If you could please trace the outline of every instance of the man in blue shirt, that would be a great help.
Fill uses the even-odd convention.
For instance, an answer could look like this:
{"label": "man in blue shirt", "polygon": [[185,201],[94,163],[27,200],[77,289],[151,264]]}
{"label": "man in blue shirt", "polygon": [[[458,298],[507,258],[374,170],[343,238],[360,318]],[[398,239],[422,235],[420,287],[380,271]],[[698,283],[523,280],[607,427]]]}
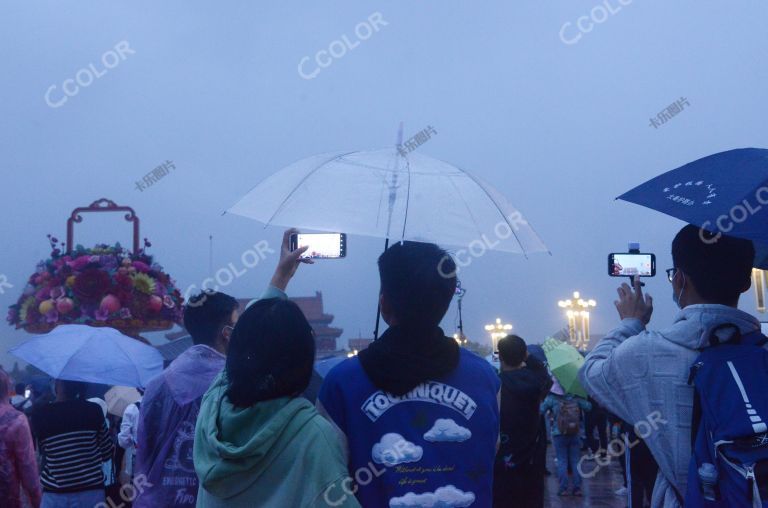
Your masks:
{"label": "man in blue shirt", "polygon": [[403,241],[384,251],[378,262],[381,282],[380,299],[382,317],[389,327],[381,337],[356,357],[342,362],[328,374],[319,393],[318,407],[340,430],[348,444],[350,477],[339,485],[329,485],[324,500],[331,506],[340,504],[348,495],[356,495],[362,506],[395,508],[416,506],[491,507],[493,467],[499,432],[499,377],[485,360],[458,346],[455,340],[445,336],[439,325],[448,308],[456,287],[455,264],[445,251],[433,244]]}

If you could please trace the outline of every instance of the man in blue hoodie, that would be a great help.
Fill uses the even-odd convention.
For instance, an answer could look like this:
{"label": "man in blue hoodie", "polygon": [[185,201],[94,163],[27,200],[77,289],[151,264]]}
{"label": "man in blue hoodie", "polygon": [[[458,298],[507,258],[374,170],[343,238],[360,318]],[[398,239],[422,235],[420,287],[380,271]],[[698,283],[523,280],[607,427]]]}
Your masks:
{"label": "man in blue hoodie", "polygon": [[319,395],[319,409],[339,428],[348,442],[350,478],[338,485],[331,485],[325,494],[328,505],[335,506],[354,494],[364,507],[463,506],[491,507],[495,450],[499,433],[498,376],[487,361],[458,346],[455,340],[445,336],[439,325],[448,308],[456,287],[455,264],[445,251],[433,244],[405,241],[390,247],[379,258],[381,313],[389,327],[381,337],[359,355],[336,366],[325,379]]}
{"label": "man in blue hoodie", "polygon": [[714,329],[723,324],[734,324],[743,335],[760,329],[759,320],[737,309],[740,295],[749,289],[755,252],[751,241],[713,235],[689,224],[677,234],[672,244],[673,267],[667,271],[675,302],[681,309],[670,326],[660,331],[646,330],[653,310],[651,295],[644,295],[638,281],[633,289],[624,283],[618,290],[619,299],[615,302],[621,321],[620,326],[608,334],[588,356],[579,376],[584,387],[603,407],[636,427],[636,432],[647,444],[659,466],[652,502],[652,507],[679,507],[686,490],[691,447],[690,431],[693,402],[693,388],[687,384],[689,369],[702,348],[706,346]]}

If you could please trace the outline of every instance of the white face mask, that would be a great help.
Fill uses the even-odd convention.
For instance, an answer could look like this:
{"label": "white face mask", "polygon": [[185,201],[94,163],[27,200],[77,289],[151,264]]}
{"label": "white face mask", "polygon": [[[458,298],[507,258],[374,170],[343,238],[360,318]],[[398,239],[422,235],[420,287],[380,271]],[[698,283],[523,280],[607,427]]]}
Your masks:
{"label": "white face mask", "polygon": [[683,277],[683,282],[679,294],[674,294],[674,290],[673,293],[673,300],[677,306],[681,309],[683,308],[680,303],[680,300],[682,296],[687,281],[685,277],[684,273],[678,270],[675,275],[676,277],[678,273]]}

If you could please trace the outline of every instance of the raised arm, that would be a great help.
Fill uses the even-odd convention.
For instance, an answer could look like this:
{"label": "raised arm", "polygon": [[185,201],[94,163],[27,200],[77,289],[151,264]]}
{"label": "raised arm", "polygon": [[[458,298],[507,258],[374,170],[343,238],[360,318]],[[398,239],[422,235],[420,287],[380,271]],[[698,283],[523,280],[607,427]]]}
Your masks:
{"label": "raised arm", "polygon": [[290,249],[290,237],[294,234],[298,233],[298,229],[292,228],[284,232],[278,264],[270,282],[270,286],[285,292],[288,284],[296,272],[300,263],[311,264],[315,262],[311,259],[304,259],[300,256],[306,251],[308,247],[302,247],[292,252]]}
{"label": "raised arm", "polygon": [[299,232],[294,227],[284,232],[278,264],[272,277],[269,285],[259,298],[248,303],[247,307],[249,307],[259,300],[274,298],[287,299],[286,289],[288,284],[296,272],[300,263],[311,264],[315,262],[311,259],[300,259],[301,254],[306,251],[308,247],[303,247],[291,252],[290,249],[290,239],[291,235]]}
{"label": "raised arm", "polygon": [[633,394],[649,376],[648,356],[645,352],[650,333],[645,330],[645,325],[649,322],[653,309],[651,295],[644,296],[638,281],[633,289],[624,283],[618,290],[619,299],[615,304],[622,320],[620,325],[603,338],[587,357],[579,373],[579,378],[584,388],[599,404],[625,421],[633,424],[649,412],[649,408],[644,406],[645,397],[633,398]]}

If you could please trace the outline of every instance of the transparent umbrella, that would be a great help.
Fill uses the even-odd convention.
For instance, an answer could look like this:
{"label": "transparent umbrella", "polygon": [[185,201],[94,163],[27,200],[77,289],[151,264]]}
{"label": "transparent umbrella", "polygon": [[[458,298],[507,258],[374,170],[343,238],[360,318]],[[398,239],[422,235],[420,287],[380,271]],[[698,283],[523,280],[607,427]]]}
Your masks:
{"label": "transparent umbrella", "polygon": [[481,242],[485,249],[524,254],[549,251],[522,214],[497,191],[479,178],[456,166],[419,153],[403,155],[395,148],[368,151],[340,152],[312,156],[294,163],[266,178],[231,207],[228,212],[254,219],[267,225],[294,226],[306,229],[364,235],[388,239],[433,242],[441,245],[468,247],[474,242]]}

